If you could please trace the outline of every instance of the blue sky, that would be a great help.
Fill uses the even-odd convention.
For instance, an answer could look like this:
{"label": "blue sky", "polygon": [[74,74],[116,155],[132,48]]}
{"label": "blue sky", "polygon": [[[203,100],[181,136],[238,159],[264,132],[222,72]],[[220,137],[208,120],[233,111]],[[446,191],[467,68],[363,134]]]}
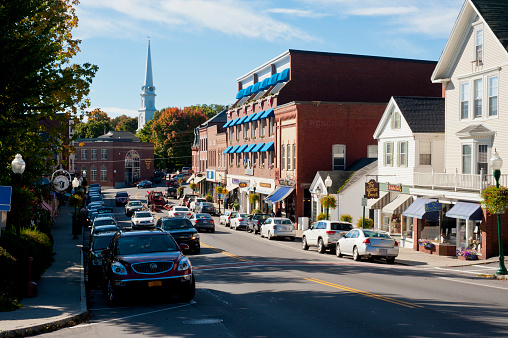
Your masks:
{"label": "blue sky", "polygon": [[140,95],[144,79],[148,38],[150,36],[154,85],[156,89],[156,108],[183,107],[195,104],[233,104],[237,90],[237,78],[285,51],[291,49],[429,60],[438,60],[461,8],[464,0],[277,0],[81,0],[77,8],[79,26],[74,32],[74,37],[82,40],[81,51],[73,61],[79,63],[89,62],[100,66],[90,92],[91,108],[102,108],[111,118],[124,114],[135,117],[141,104]]}

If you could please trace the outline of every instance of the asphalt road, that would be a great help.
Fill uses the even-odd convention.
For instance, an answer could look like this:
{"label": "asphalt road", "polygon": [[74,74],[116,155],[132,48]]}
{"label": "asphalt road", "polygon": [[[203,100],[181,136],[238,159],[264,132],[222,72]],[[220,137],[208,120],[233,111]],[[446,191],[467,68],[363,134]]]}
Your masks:
{"label": "asphalt road", "polygon": [[[194,268],[197,290],[195,299],[190,303],[179,303],[175,300],[158,297],[152,298],[136,295],[121,307],[108,307],[100,289],[88,291],[89,308],[93,314],[87,323],[47,334],[54,337],[116,337],[121,336],[184,337],[313,337],[322,336],[345,337],[393,337],[480,336],[508,336],[507,320],[508,314],[508,282],[475,277],[478,273],[488,270],[488,266],[438,269],[432,268],[425,269],[381,262],[355,262],[349,258],[338,258],[331,254],[320,255],[315,250],[303,251],[300,242],[261,239],[259,235],[229,229],[219,224],[216,217],[216,233],[200,233],[202,245],[200,254],[190,256]],[[143,199],[147,190],[128,189],[132,198]],[[129,227],[130,223],[121,208],[116,208],[122,226]],[[114,196],[114,192],[106,192],[106,197]],[[166,213],[156,213],[160,217]]]}

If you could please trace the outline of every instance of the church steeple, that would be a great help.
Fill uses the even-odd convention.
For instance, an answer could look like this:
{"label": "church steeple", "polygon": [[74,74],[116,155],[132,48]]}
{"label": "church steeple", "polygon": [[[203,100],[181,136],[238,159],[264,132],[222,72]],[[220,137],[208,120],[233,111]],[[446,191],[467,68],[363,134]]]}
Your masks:
{"label": "church steeple", "polygon": [[139,110],[138,123],[138,130],[142,128],[149,120],[153,118],[154,112],[156,111],[155,104],[155,88],[153,85],[152,66],[151,62],[150,39],[148,42],[148,47],[146,67],[145,78],[144,85],[142,86],[141,101],[141,109]]}

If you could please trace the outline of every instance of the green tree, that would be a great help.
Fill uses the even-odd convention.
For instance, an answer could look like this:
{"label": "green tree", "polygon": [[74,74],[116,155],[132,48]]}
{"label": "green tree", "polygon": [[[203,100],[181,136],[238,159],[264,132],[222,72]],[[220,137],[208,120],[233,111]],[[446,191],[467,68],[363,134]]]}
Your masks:
{"label": "green tree", "polygon": [[115,118],[111,120],[112,125],[115,131],[129,131],[133,133],[134,134],[136,134],[138,126],[138,119],[129,117],[126,115],[122,115],[120,116]]}
{"label": "green tree", "polygon": [[226,109],[227,106],[218,104],[208,104],[210,105],[204,104],[199,104],[195,105],[192,105],[186,108],[193,110],[200,111],[209,119]]}
{"label": "green tree", "polygon": [[107,114],[107,113],[103,111],[99,108],[97,108],[90,112],[88,112],[86,113],[89,122],[92,121],[106,121],[111,122],[111,120]]}
{"label": "green tree", "polygon": [[114,129],[112,127],[110,121],[88,121],[90,122],[77,124],[75,128],[75,134],[77,138],[96,138]]}

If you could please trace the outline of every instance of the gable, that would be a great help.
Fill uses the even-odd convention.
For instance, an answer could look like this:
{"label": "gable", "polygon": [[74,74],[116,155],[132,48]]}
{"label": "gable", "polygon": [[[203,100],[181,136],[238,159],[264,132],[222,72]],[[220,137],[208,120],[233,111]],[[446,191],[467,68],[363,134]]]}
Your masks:
{"label": "gable", "polygon": [[[382,138],[391,137],[411,136],[412,132],[408,125],[395,100],[393,96],[389,102],[383,114],[373,135],[373,138],[378,140]],[[394,113],[399,114],[400,118],[400,128],[396,129],[393,128],[393,119]]]}

